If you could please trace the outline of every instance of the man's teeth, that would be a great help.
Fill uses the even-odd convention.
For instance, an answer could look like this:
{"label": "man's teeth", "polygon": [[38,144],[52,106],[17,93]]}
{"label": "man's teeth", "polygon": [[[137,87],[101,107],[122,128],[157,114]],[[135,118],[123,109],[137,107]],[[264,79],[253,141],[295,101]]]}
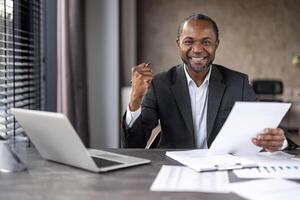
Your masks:
{"label": "man's teeth", "polygon": [[204,57],[198,58],[192,57],[192,60],[196,62],[200,62],[204,59],[206,59]]}

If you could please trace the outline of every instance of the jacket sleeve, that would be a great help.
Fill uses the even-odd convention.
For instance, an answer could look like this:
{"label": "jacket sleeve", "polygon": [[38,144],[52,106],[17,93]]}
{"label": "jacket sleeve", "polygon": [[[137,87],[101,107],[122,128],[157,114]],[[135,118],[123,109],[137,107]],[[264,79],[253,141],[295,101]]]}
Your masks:
{"label": "jacket sleeve", "polygon": [[158,125],[158,110],[156,94],[155,93],[154,80],[153,80],[150,85],[147,93],[143,99],[142,103],[141,114],[138,118],[134,123],[131,128],[128,127],[126,123],[126,112],[124,115],[122,119],[122,129],[121,133],[122,147],[127,148],[145,148],[147,142],[151,135],[152,130]]}

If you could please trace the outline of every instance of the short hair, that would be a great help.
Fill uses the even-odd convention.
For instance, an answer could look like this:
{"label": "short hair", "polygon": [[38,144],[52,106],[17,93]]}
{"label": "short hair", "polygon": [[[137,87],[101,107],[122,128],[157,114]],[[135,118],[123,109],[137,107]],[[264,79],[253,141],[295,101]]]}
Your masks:
{"label": "short hair", "polygon": [[219,30],[217,25],[216,22],[209,17],[203,14],[194,14],[190,16],[189,16],[183,20],[180,24],[178,28],[177,34],[177,38],[179,38],[182,32],[183,27],[185,23],[186,22],[190,20],[205,20],[211,23],[212,26],[216,36],[217,40],[219,39]]}

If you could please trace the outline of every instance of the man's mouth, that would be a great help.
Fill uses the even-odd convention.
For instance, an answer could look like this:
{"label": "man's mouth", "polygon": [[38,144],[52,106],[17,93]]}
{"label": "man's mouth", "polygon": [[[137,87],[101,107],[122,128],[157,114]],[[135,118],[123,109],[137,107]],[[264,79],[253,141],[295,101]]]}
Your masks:
{"label": "man's mouth", "polygon": [[190,57],[190,58],[192,61],[193,62],[197,64],[199,64],[203,63],[206,59],[208,57]]}

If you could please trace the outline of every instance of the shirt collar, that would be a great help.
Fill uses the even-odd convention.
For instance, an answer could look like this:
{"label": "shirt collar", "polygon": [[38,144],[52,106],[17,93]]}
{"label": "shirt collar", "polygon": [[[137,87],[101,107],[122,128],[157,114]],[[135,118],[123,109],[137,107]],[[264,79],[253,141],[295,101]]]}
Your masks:
{"label": "shirt collar", "polygon": [[[190,76],[187,71],[186,67],[187,67],[185,63],[184,65],[184,70],[186,77],[188,85],[191,85],[189,84],[194,83],[196,85],[195,83]],[[211,75],[212,65],[210,65],[208,74],[206,76],[202,84],[200,85],[207,84],[205,83],[209,84],[209,80]]]}

